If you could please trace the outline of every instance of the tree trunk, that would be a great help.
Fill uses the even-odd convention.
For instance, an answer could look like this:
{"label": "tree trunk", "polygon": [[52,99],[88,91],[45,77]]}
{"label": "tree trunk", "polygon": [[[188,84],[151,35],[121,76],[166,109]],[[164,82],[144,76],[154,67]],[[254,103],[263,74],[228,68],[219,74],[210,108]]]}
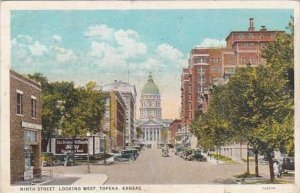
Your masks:
{"label": "tree trunk", "polygon": [[247,162],[247,169],[246,174],[250,175],[248,174],[250,174],[249,163],[249,146],[247,143],[247,156],[246,154],[247,158],[246,156]]}
{"label": "tree trunk", "polygon": [[254,151],[255,155],[255,176],[258,177],[259,177],[259,173],[258,164],[258,151]]}
{"label": "tree trunk", "polygon": [[267,155],[269,164],[270,180],[273,182],[275,178],[274,175],[273,160],[272,155],[271,157],[271,152],[267,152]]}

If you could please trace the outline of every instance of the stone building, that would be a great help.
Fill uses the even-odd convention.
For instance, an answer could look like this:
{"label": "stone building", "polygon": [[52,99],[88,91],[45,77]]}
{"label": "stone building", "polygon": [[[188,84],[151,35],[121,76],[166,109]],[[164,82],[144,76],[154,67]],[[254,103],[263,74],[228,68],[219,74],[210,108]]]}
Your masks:
{"label": "stone building", "polygon": [[20,180],[27,180],[41,173],[41,165],[40,161],[41,151],[41,132],[42,128],[41,121],[41,86],[34,81],[11,70],[10,73],[10,131],[11,141],[10,145],[11,177],[11,183]]}
{"label": "stone building", "polygon": [[121,81],[115,81],[112,83],[106,84],[102,86],[102,90],[105,91],[116,91],[120,92],[125,102],[126,106],[126,124],[125,139],[126,145],[130,145],[134,143],[135,135],[136,137],[135,130],[136,108],[136,98],[137,94],[135,86]]}

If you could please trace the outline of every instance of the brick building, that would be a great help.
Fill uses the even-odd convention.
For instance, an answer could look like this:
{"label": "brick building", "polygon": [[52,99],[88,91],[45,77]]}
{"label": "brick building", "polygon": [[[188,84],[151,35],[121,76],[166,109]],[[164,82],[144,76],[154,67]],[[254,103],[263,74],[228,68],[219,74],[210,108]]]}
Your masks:
{"label": "brick building", "polygon": [[255,30],[254,23],[254,18],[249,18],[249,27],[247,31],[233,31],[226,37],[226,47],[218,48],[206,48],[196,47],[191,50],[188,67],[183,69],[181,77],[181,113],[182,123],[184,127],[188,128],[194,118],[201,112],[206,112],[208,108],[210,99],[210,92],[209,92],[213,85],[225,84],[229,77],[234,74],[237,68],[249,65],[253,67],[264,64],[264,60],[261,55],[261,52],[268,42],[274,41],[278,33],[283,33],[283,31],[270,31],[263,25],[260,30]]}
{"label": "brick building", "polygon": [[41,121],[41,86],[37,83],[11,70],[10,73],[10,131],[11,141],[10,145],[11,177],[11,182],[24,179],[24,180],[29,179],[36,175],[40,174],[40,169],[41,165],[40,161],[41,151],[41,132],[42,128]]}
{"label": "brick building", "polygon": [[135,130],[136,109],[136,100],[137,94],[136,90],[135,85],[131,85],[131,84],[120,81],[115,80],[114,82],[103,85],[102,90],[105,91],[112,91],[114,90],[119,91],[125,101],[126,105],[126,132],[125,130],[126,138],[126,145],[130,145],[133,144],[136,137]]}
{"label": "brick building", "polygon": [[170,136],[171,144],[174,145],[176,144],[176,134],[180,131],[181,127],[181,120],[179,119],[175,119],[170,125]]}
{"label": "brick building", "polygon": [[106,106],[104,122],[103,129],[107,135],[107,149],[110,153],[113,150],[119,150],[124,149],[125,145],[125,139],[126,117],[126,104],[124,100],[119,91],[109,91],[109,96],[106,102]]}

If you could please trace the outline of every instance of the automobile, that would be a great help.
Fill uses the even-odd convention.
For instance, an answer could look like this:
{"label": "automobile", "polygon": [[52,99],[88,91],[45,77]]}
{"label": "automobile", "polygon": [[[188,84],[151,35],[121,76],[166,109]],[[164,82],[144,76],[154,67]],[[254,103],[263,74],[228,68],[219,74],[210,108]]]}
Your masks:
{"label": "automobile", "polygon": [[182,147],[175,147],[175,155],[179,155],[180,153],[183,149]]}
{"label": "automobile", "polygon": [[294,157],[283,157],[282,160],[282,166],[283,170],[295,170],[295,166]]}
{"label": "automobile", "polygon": [[189,155],[192,154],[193,150],[194,149],[189,148],[185,148],[180,155],[180,157],[181,157],[186,160],[187,160]]}
{"label": "automobile", "polygon": [[167,145],[164,145],[163,149],[162,147],[162,156],[164,157],[168,157],[169,155],[169,147]]}
{"label": "automobile", "polygon": [[139,155],[138,150],[134,149],[130,149],[128,150],[122,150],[118,153],[113,156],[115,156],[114,160],[115,158],[115,161],[132,160],[134,160],[132,161],[136,160]]}
{"label": "automobile", "polygon": [[188,160],[203,161],[203,162],[207,161],[207,159],[203,154],[202,155],[200,150],[199,150],[195,150],[188,158]]}

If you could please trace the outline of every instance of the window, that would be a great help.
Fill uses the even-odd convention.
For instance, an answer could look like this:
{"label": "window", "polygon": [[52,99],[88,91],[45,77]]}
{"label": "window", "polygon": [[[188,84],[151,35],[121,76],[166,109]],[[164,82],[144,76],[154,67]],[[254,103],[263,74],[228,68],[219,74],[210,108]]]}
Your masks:
{"label": "window", "polygon": [[201,64],[205,63],[205,58],[203,57],[199,57],[201,58],[197,58],[197,62]]}
{"label": "window", "polygon": [[198,73],[204,73],[205,72],[202,66],[199,68],[198,69]]}
{"label": "window", "polygon": [[257,63],[256,62],[256,59],[251,57],[250,59],[250,63],[253,64]]}
{"label": "window", "polygon": [[19,91],[17,91],[17,114],[22,115],[23,113],[23,92]]}
{"label": "window", "polygon": [[211,70],[212,73],[215,73],[220,72],[220,69],[217,67],[212,67]]}
{"label": "window", "polygon": [[205,76],[201,76],[198,78],[198,82],[201,83],[205,83],[206,81],[206,77]]}
{"label": "window", "polygon": [[32,118],[36,118],[36,97],[32,96],[31,99],[31,116]]}
{"label": "window", "polygon": [[27,142],[37,142],[37,133],[36,131],[28,130],[24,130],[24,141]]}
{"label": "window", "polygon": [[241,62],[243,65],[246,61],[246,59],[244,58],[243,59],[242,57]]}
{"label": "window", "polygon": [[221,63],[221,59],[219,58],[217,58],[217,63]]}

